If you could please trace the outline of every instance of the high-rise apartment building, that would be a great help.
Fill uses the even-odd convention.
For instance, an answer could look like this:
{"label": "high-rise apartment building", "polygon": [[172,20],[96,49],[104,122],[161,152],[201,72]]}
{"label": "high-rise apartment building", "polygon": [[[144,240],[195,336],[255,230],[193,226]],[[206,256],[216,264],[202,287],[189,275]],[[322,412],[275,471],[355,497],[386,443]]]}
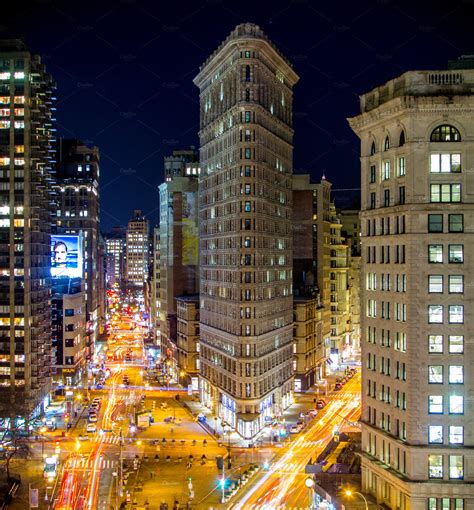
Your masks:
{"label": "high-rise apartment building", "polygon": [[141,210],[135,210],[133,218],[129,221],[126,233],[126,245],[125,278],[128,285],[138,290],[144,290],[145,282],[148,276],[149,246],[149,223],[145,218]]}
{"label": "high-rise apartment building", "polygon": [[200,161],[201,165],[200,188],[200,383],[201,399],[245,438],[252,438],[265,426],[265,417],[278,416],[292,401],[293,384],[292,353],[293,348],[292,249],[292,88],[299,79],[291,66],[257,25],[246,23],[238,26],[202,66],[194,81],[200,90]]}
{"label": "high-rise apartment building", "polygon": [[104,234],[106,246],[106,255],[109,261],[109,265],[107,273],[107,281],[110,286],[116,283],[120,285],[123,281],[125,268],[125,244],[126,246],[125,231],[119,227],[114,227],[110,233]]}
{"label": "high-rise apartment building", "polygon": [[49,393],[51,369],[51,322],[50,281],[52,204],[51,180],[54,148],[52,107],[54,83],[38,56],[31,54],[20,40],[1,40],[0,45],[0,271],[0,417],[27,416],[39,408]]}
{"label": "high-rise apartment building", "polygon": [[177,296],[186,294],[190,295],[199,292],[198,229],[198,179],[200,171],[197,152],[191,149],[182,151],[173,151],[173,155],[165,158],[165,182],[159,186],[160,200],[160,245],[159,249],[160,257],[160,280],[159,285],[161,350],[163,354],[167,357],[169,362],[167,366],[173,379],[177,379],[177,317],[176,300]]}
{"label": "high-rise apartment building", "polygon": [[407,72],[361,96],[361,114],[348,121],[361,140],[362,312],[363,399],[362,426],[362,490],[373,495],[385,508],[407,510],[464,510],[474,508],[474,447],[473,406],[474,382],[473,306],[474,288],[470,283],[474,269],[474,245],[470,236],[474,228],[474,183],[471,170],[474,163],[474,67],[466,60],[460,60],[449,70]]}
{"label": "high-rise apartment building", "polygon": [[176,300],[177,304],[177,356],[178,378],[180,384],[185,386],[191,384],[193,390],[198,391],[199,387],[199,371],[200,367],[199,352],[200,348],[199,309],[199,295],[189,295],[185,296],[178,296]]}
{"label": "high-rise apartment building", "polygon": [[99,224],[100,220],[99,185],[100,170],[99,165],[100,159],[98,147],[90,147],[75,139],[60,139],[58,143],[55,183],[54,187],[57,200],[55,233],[59,235],[76,235],[80,237],[78,253],[80,259],[82,254],[83,267],[81,271],[86,297],[86,310],[88,343],[87,356],[93,355],[94,343],[97,339],[102,321],[99,291],[99,239],[100,233]]}
{"label": "high-rise apartment building", "polygon": [[161,338],[160,315],[161,308],[160,295],[160,266],[161,262],[160,257],[160,234],[159,227],[155,227],[153,231],[153,261],[151,283],[151,289],[150,304],[151,310],[150,323],[153,333],[153,340],[156,345],[161,345]]}

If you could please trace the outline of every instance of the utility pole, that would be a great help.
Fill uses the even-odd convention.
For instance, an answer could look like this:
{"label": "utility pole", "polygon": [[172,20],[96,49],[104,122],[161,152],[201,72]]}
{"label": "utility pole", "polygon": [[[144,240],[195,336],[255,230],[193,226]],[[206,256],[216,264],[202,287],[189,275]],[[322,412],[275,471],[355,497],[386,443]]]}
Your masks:
{"label": "utility pole", "polygon": [[222,490],[221,503],[225,503],[225,464],[223,461],[222,468],[222,478],[221,482]]}

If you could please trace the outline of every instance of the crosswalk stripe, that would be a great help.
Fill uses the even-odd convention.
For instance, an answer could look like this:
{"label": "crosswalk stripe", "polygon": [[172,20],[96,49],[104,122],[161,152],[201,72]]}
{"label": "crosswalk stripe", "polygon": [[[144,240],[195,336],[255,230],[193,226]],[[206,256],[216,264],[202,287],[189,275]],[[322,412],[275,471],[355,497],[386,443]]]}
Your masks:
{"label": "crosswalk stripe", "polygon": [[[74,468],[91,469],[96,466],[96,462],[92,459],[69,459],[67,462],[67,468]],[[108,459],[100,459],[98,465],[99,469],[109,469],[117,467],[119,461]]]}

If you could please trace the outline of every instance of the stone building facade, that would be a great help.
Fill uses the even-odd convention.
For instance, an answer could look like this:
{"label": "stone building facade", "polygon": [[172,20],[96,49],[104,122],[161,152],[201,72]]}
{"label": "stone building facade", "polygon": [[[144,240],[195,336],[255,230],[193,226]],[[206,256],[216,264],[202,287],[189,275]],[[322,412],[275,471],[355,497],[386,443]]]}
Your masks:
{"label": "stone building facade", "polygon": [[408,72],[361,96],[361,114],[348,121],[361,140],[362,314],[361,318],[363,371],[362,412],[362,490],[375,496],[379,503],[393,510],[462,510],[474,508],[474,437],[472,396],[474,392],[473,298],[474,288],[470,283],[474,269],[474,244],[470,236],[474,233],[474,95],[474,68],[462,60],[458,69]]}
{"label": "stone building facade", "polygon": [[253,438],[264,426],[266,417],[277,416],[291,403],[293,390],[292,351],[293,336],[291,188],[292,162],[292,88],[299,78],[289,64],[256,24],[244,24],[237,27],[203,65],[194,81],[200,90],[201,145],[200,208],[200,305],[201,359],[200,388],[202,401],[213,408],[218,415],[245,438]]}

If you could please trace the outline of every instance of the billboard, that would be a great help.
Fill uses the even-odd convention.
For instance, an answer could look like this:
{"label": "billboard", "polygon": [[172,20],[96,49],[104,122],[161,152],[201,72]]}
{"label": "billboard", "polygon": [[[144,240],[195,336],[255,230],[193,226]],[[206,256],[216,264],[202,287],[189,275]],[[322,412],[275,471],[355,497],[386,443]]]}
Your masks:
{"label": "billboard", "polygon": [[51,235],[51,277],[69,277],[71,278],[82,277],[83,267],[83,260],[82,239],[80,235]]}

